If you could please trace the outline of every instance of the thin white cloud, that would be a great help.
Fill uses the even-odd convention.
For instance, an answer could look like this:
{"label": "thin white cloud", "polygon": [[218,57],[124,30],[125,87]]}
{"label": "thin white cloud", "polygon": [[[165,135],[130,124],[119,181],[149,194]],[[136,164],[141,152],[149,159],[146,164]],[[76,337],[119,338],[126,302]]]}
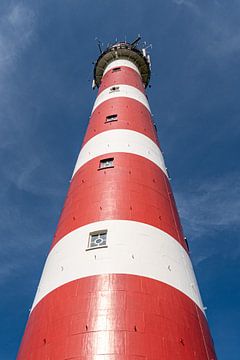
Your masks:
{"label": "thin white cloud", "polygon": [[[2,248],[0,274],[0,286],[7,282],[11,279],[21,277],[25,273],[26,275],[26,268],[28,268],[29,264],[33,259],[37,258],[39,253],[46,243],[49,242],[49,232],[43,231],[41,236],[37,237],[33,231],[27,236],[23,237],[20,233],[19,236],[14,239],[7,239],[6,244],[2,243],[1,248]],[[7,256],[6,254],[11,254],[11,256]],[[19,241],[19,244],[16,242]]]}
{"label": "thin white cloud", "polygon": [[0,270],[0,284],[2,284],[6,282],[9,277],[11,277],[14,272],[19,269],[20,264],[15,262],[15,263],[7,261],[6,262],[2,262]]}
{"label": "thin white cloud", "polygon": [[233,228],[240,228],[240,178],[239,174],[232,174],[232,175],[210,179],[197,186],[189,185],[189,189],[188,192],[177,192],[176,196],[181,217],[183,221],[188,228],[188,232],[191,233],[191,237],[197,238],[202,236],[206,233],[213,232],[217,232],[230,227]]}
{"label": "thin white cloud", "polygon": [[[201,36],[198,37],[198,41],[201,42],[202,50],[212,56],[217,57],[220,61],[224,57],[228,56],[240,51],[240,33],[239,26],[240,6],[239,2],[235,1],[226,6],[224,3],[217,0],[213,0],[209,5],[207,9],[204,4],[195,0],[171,0],[174,4],[180,7],[185,7],[192,10],[192,13],[199,17],[201,24]],[[225,15],[227,10],[228,16]]]}
{"label": "thin white cloud", "polygon": [[196,2],[196,0],[172,0],[173,3],[179,6],[184,6],[189,8],[193,10],[194,12],[199,13],[199,7]]}
{"label": "thin white cloud", "polygon": [[235,54],[240,51],[240,32],[233,24],[227,23],[223,21],[221,28],[215,22],[211,25],[212,37],[208,44],[207,49],[210,54],[220,58]]}
{"label": "thin white cloud", "polygon": [[48,162],[49,166],[51,162],[45,153],[43,153],[41,158],[37,157],[37,155],[31,154],[26,161],[26,155],[24,152],[24,159],[16,155],[14,159],[14,163],[10,164],[6,164],[4,170],[1,171],[5,174],[5,178],[19,190],[22,190],[35,195],[46,196],[52,199],[56,197],[62,198],[61,197],[64,191],[64,184],[62,180],[63,175],[57,166],[54,170],[55,176],[53,181],[44,175],[46,170],[45,164],[43,162],[44,160]]}
{"label": "thin white cloud", "polygon": [[[18,65],[18,61],[26,49],[30,46],[35,35],[37,17],[35,11],[25,2],[17,1],[13,1],[2,13],[0,17],[0,96],[1,100],[0,107],[0,150],[11,160],[10,164],[7,160],[1,171],[1,179],[5,178],[8,183],[13,183],[17,189],[27,191],[37,195],[41,192],[38,180],[41,166],[43,166],[43,158],[40,159],[34,152],[31,135],[34,133],[38,115],[37,111],[30,114],[34,117],[34,125],[30,115],[23,114],[20,110],[21,106],[18,94],[24,90],[15,83],[13,68],[14,70]],[[41,184],[42,191],[40,195],[57,196],[59,193],[58,189],[45,185]],[[26,93],[25,100],[29,101],[29,94]]]}
{"label": "thin white cloud", "polygon": [[15,62],[20,54],[30,43],[33,36],[36,17],[34,11],[28,7],[23,3],[19,3],[9,6],[9,7],[5,14],[3,14],[0,20],[0,76],[10,66],[14,65]]}
{"label": "thin white cloud", "polygon": [[227,245],[224,234],[235,232],[240,228],[240,174],[232,174],[232,175],[210,179],[200,184],[188,184],[188,190],[176,192],[175,194],[179,212],[184,229],[190,243],[190,247],[193,251],[194,264],[198,265],[214,256],[219,256],[234,260],[240,258],[240,245],[238,239],[234,239],[230,247]]}
{"label": "thin white cloud", "polygon": [[188,6],[192,6],[196,4],[195,0],[172,0],[174,4],[175,3],[177,5],[181,5],[179,6],[183,5]]}
{"label": "thin white cloud", "polygon": [[0,134],[0,149],[13,146],[16,142],[25,124],[23,119],[20,115],[20,113],[16,103],[17,93],[16,83],[12,72],[18,64],[18,61],[26,49],[31,43],[34,37],[34,31],[36,23],[36,17],[35,13],[31,8],[26,6],[23,2],[12,2],[2,13],[0,17],[0,96],[1,100],[0,107],[0,111],[1,115],[0,120],[0,125],[1,129]]}

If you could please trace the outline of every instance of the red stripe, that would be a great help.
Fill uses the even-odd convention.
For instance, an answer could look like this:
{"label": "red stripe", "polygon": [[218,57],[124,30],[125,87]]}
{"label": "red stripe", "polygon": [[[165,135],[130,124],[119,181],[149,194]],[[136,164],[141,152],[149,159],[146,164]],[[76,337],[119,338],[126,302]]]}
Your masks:
{"label": "red stripe", "polygon": [[103,77],[99,89],[98,94],[99,94],[108,87],[116,85],[121,84],[129,85],[135,87],[141,91],[145,94],[145,89],[142,82],[141,76],[134,70],[128,67],[122,66],[121,65],[121,70],[116,72],[115,73],[112,69],[107,72]]}
{"label": "red stripe", "polygon": [[[118,129],[124,129],[133,130],[143,134],[147,136],[152,140],[158,145],[159,145],[156,132],[152,122],[151,116],[149,112],[144,105],[136,100],[128,98],[118,97],[120,98],[115,98],[105,101],[96,108],[91,117],[84,140],[82,146],[91,138],[97,134],[107,130]],[[106,123],[106,116],[116,114],[118,120]]]}
{"label": "red stripe", "polygon": [[17,360],[50,360],[68,359],[89,360],[98,359],[107,360],[146,359],[153,360],[157,359],[172,360],[215,360],[216,356],[205,316],[192,300],[179,291],[163,283],[147,278],[130,275],[120,275],[111,274],[88,277],[73,281],[56,289],[45,297],[36,307],[30,315],[18,356]]}
{"label": "red stripe", "polygon": [[[161,169],[149,160],[140,156],[127,153],[112,153],[104,156],[97,157],[83,165],[73,177],[52,245],[53,246],[64,236],[70,232],[84,225],[98,221],[110,219],[119,220],[131,220],[146,223],[161,229],[171,235],[186,248],[178,215],[168,179]],[[114,167],[107,169],[98,171],[99,161],[107,157],[114,157]]]}

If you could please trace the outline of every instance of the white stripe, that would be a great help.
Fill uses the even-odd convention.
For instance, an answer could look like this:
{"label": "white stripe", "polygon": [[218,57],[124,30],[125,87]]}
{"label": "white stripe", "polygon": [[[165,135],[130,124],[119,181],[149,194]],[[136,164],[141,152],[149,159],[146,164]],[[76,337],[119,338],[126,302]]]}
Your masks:
{"label": "white stripe", "polygon": [[[142,92],[135,87],[133,86],[122,84],[116,84],[113,86],[111,86],[107,88],[98,95],[95,101],[92,112],[93,113],[96,108],[105,101],[111,99],[121,97],[125,97],[133,99],[138,101],[141,103],[151,112],[150,109],[147,98],[146,97]],[[114,87],[119,87],[119,91],[114,91],[110,90]]]}
{"label": "white stripe", "polygon": [[132,62],[128,60],[122,59],[118,60],[115,60],[110,63],[106,68],[104,71],[103,76],[110,70],[114,68],[124,66],[124,67],[128,67],[134,70],[140,75],[140,73],[137,66]]}
{"label": "white stripe", "polygon": [[150,138],[138,132],[130,130],[118,129],[113,130],[109,130],[98,134],[92,138],[85,144],[81,150],[74,170],[73,175],[77,172],[80,167],[90,160],[96,157],[110,153],[121,152],[135,154],[146,158],[154,163],[158,166],[167,174],[166,168],[163,157],[159,148]]}
{"label": "white stripe", "polygon": [[[162,231],[152,226],[138,222],[122,220],[108,220],[92,223],[84,226],[70,233],[64,237],[54,246],[49,255],[46,262],[35,299],[32,308],[33,309],[42,298],[55,289],[74,280],[90,276],[104,274],[129,274],[142,276],[157,280],[167,284],[179,290],[190,298],[203,310],[202,303],[191,262],[187,253],[184,249],[174,238]],[[99,248],[86,251],[88,245],[89,233],[98,230],[107,230],[107,248]]]}

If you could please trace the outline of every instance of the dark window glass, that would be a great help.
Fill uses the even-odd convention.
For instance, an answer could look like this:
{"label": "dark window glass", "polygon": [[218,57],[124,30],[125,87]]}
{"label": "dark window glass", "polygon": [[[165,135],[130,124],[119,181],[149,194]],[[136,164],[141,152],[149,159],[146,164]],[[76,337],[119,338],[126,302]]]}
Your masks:
{"label": "dark window glass", "polygon": [[110,168],[108,167],[113,167],[113,164],[114,158],[109,158],[101,160],[100,159],[99,169]]}
{"label": "dark window glass", "polygon": [[114,86],[110,88],[110,93],[119,91],[119,86]]}
{"label": "dark window glass", "polygon": [[118,114],[113,114],[106,116],[106,121],[105,122],[117,121],[118,120],[117,115]]}
{"label": "dark window glass", "polygon": [[112,72],[116,72],[121,71],[121,68],[119,67],[115,67],[117,68],[113,68],[112,71]]}

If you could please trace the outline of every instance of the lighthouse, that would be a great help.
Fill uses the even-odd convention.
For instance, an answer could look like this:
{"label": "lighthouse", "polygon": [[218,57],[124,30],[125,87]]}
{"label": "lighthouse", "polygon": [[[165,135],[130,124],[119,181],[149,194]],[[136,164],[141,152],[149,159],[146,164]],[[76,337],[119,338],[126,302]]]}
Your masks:
{"label": "lighthouse", "polygon": [[98,91],[82,146],[74,169],[66,199],[33,303],[17,358],[19,360],[208,360],[217,360],[203,305],[189,255],[188,245],[181,226],[166,167],[159,143],[146,92],[150,77],[150,59],[145,49],[138,48],[138,40],[132,43],[122,42],[111,45],[101,53],[95,64],[93,85]]}

